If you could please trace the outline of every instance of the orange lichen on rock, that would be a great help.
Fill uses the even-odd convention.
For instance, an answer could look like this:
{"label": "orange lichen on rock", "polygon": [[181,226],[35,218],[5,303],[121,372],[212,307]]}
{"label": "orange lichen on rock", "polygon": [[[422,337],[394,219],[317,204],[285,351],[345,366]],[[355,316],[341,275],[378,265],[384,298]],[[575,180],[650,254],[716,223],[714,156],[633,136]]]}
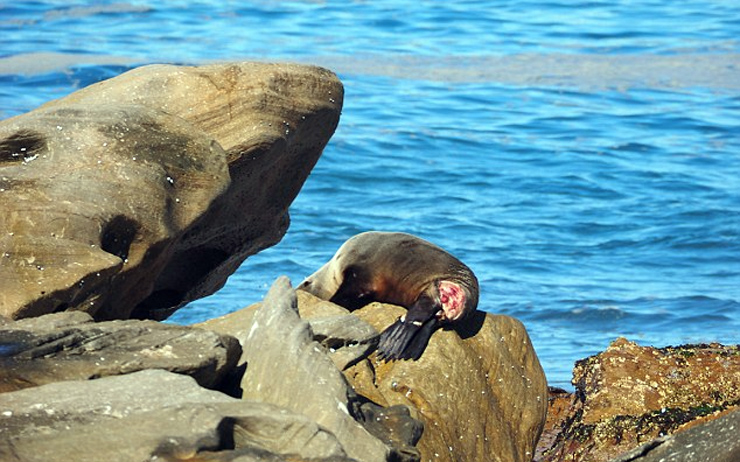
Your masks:
{"label": "orange lichen on rock", "polygon": [[[640,346],[623,338],[618,338],[604,352],[578,362],[574,369],[574,383],[576,390],[570,400],[569,408],[553,425],[561,425],[560,432],[549,447],[543,447],[547,442],[541,441],[542,461],[605,461],[656,437],[682,430],[698,419],[705,421],[721,415],[725,410],[740,407],[740,349],[736,346],[708,344],[660,348]],[[559,397],[561,406],[568,399]]]}

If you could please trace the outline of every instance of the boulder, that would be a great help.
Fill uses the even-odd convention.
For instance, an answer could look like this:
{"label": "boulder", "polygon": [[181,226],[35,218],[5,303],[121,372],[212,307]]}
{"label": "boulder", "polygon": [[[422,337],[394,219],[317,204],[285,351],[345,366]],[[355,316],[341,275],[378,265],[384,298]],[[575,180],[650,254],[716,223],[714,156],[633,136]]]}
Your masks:
{"label": "boulder", "polygon": [[[435,333],[420,361],[379,362],[373,353],[378,332],[392,323],[405,310],[396,306],[375,303],[351,313],[341,307],[297,290],[298,309],[303,323],[294,312],[292,291],[283,284],[281,301],[276,301],[275,292],[262,303],[200,325],[239,338],[244,348],[244,361],[249,362],[243,386],[245,393],[259,393],[261,399],[282,404],[296,399],[296,394],[321,404],[308,415],[333,411],[338,406],[342,408],[340,422],[348,422],[344,408],[371,433],[408,460],[475,461],[481,460],[515,462],[532,460],[536,441],[544,425],[547,400],[545,376],[523,325],[510,317],[489,315],[479,312],[457,331],[442,330]],[[336,356],[354,350],[351,361],[335,361],[351,386],[341,385],[344,380],[332,371],[331,365],[323,358]],[[374,327],[375,335],[366,330],[366,323]],[[359,459],[371,460],[369,451]]]}
{"label": "boulder", "polygon": [[351,462],[334,436],[304,416],[266,404],[239,400],[198,386],[192,378],[159,370],[147,370],[126,375],[86,381],[60,382],[0,395],[0,460],[22,462],[45,461],[119,461],[124,462],[150,460],[274,461]]}
{"label": "boulder", "polygon": [[241,63],[194,67],[156,65],[142,67],[86,88],[26,114],[0,122],[0,315],[15,319],[66,310],[87,311],[97,320],[140,318],[163,319],[185,303],[216,291],[247,257],[280,241],[289,224],[288,209],[337,126],[344,92],[335,74],[317,67],[285,64]]}
{"label": "boulder", "polygon": [[[334,434],[350,457],[369,462],[389,460],[393,451],[397,452],[392,460],[414,460],[413,454],[409,457],[389,446],[368,431],[358,420],[362,420],[361,401],[348,385],[346,380],[329,357],[327,349],[315,341],[310,325],[299,317],[295,292],[287,279],[283,277],[276,281],[261,304],[253,310],[251,325],[239,325],[236,332],[230,332],[239,339],[242,345],[247,368],[241,384],[244,399],[273,404],[307,416]],[[219,329],[206,322],[205,327]]]}
{"label": "boulder", "polygon": [[[458,462],[473,461],[529,462],[533,457],[536,444],[544,425],[547,403],[547,386],[545,376],[524,326],[518,321],[508,316],[487,314],[479,311],[455,330],[441,330],[434,333],[422,357],[417,361],[381,362],[374,355],[348,369],[345,374],[356,391],[383,406],[405,405],[412,410],[412,416],[423,421],[425,429],[418,445],[423,460]],[[402,307],[373,303],[353,313],[382,331],[406,311]]]}
{"label": "boulder", "polygon": [[168,325],[152,321],[127,320],[94,323],[88,313],[80,312],[64,312],[16,321],[0,327],[0,393],[62,381],[81,380],[124,374],[149,369],[162,369],[191,376],[202,386],[209,388],[221,388],[234,371],[241,352],[239,342],[231,337],[200,329],[182,326]]}
{"label": "boulder", "polygon": [[542,461],[607,461],[654,439],[715,418],[724,411],[740,406],[740,352],[737,346],[725,346],[717,344],[659,348],[640,346],[623,338],[618,338],[603,352],[578,362],[574,370],[575,393],[567,397],[557,397],[558,407],[567,407],[560,419],[559,432],[548,447],[543,447]]}
{"label": "boulder", "polygon": [[672,435],[660,437],[614,459],[610,462],[734,462],[740,461],[740,438],[738,438],[738,430],[740,426],[740,409],[736,409],[708,422],[690,428]]}

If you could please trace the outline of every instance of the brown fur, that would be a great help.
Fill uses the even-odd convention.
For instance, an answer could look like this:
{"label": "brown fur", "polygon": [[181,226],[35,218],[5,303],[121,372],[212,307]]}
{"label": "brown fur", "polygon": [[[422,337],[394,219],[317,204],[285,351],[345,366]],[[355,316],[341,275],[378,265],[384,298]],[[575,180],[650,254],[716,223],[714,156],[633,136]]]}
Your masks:
{"label": "brown fur", "polygon": [[[297,288],[351,309],[356,309],[374,301],[399,305],[409,309],[408,316],[420,323],[436,318],[435,323],[451,322],[438,314],[444,311],[439,294],[439,282],[446,281],[457,283],[466,295],[461,318],[473,312],[477,308],[479,289],[478,282],[471,270],[459,260],[436,245],[415,236],[403,233],[367,232],[352,237],[342,245],[331,259]],[[406,349],[416,333],[408,330],[413,328],[404,324],[402,332],[395,341],[404,345],[397,345],[393,350]],[[435,324],[427,329],[429,335],[439,326]],[[405,359],[401,353],[397,352],[400,356],[391,359]],[[397,324],[407,322],[403,317]]]}

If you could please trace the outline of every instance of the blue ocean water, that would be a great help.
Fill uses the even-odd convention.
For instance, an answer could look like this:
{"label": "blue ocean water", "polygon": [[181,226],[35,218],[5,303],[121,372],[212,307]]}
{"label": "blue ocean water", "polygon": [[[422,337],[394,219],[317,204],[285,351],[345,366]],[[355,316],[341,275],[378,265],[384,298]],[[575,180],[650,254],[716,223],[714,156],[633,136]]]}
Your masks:
{"label": "blue ocean water", "polygon": [[288,274],[295,284],[323,264],[346,238],[369,229],[406,231],[435,242],[465,261],[477,273],[482,287],[480,309],[515,316],[525,323],[551,384],[568,387],[573,361],[602,350],[618,335],[657,346],[694,342],[740,343],[740,3],[731,0],[502,2],[498,1],[259,1],[16,2],[0,4],[0,119],[16,115],[85,86],[149,62],[197,64],[228,60],[296,61],[323,65],[337,72],[345,85],[345,104],[339,128],[292,207],[290,229],[280,244],[248,259],[220,292],[181,309],[171,321],[188,324],[224,314],[258,301],[276,277]]}

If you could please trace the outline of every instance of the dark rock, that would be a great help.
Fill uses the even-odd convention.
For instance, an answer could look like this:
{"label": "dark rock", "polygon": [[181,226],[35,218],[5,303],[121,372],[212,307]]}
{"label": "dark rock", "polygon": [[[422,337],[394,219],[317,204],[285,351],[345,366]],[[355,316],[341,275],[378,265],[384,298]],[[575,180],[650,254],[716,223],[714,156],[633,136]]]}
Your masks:
{"label": "dark rock", "polygon": [[536,448],[534,460],[539,462],[544,457],[544,453],[555,445],[558,438],[567,419],[572,417],[569,413],[572,407],[575,398],[574,394],[563,389],[555,387],[548,387],[548,405],[546,422],[542,433]]}
{"label": "dark rock", "polygon": [[574,370],[575,393],[567,400],[567,408],[560,421],[560,431],[549,447],[543,449],[542,461],[606,461],[666,434],[671,434],[699,421],[715,418],[720,412],[740,405],[740,351],[737,346],[725,346],[717,344],[661,348],[643,347],[621,338],[613,342],[604,352],[578,362]]}
{"label": "dark rock", "polygon": [[199,67],[145,66],[84,89],[27,114],[0,122],[0,279],[4,283],[0,296],[0,316],[21,318],[70,309],[90,312],[96,320],[135,318],[162,319],[187,302],[218,290],[246,257],[278,242],[289,224],[288,209],[338,123],[344,90],[334,74],[312,66],[242,63]]}
{"label": "dark rock", "polygon": [[714,420],[693,427],[675,434],[658,438],[612,460],[612,462],[740,462],[740,439],[737,432],[740,428],[740,409],[728,413]]}
{"label": "dark rock", "polygon": [[355,413],[369,432],[390,447],[395,448],[393,462],[418,461],[420,457],[419,450],[415,447],[423,433],[424,426],[422,422],[411,417],[409,408],[403,405],[392,406],[385,408],[374,403],[367,401],[355,407]]}
{"label": "dark rock", "polygon": [[66,312],[21,320],[0,327],[0,393],[61,381],[82,380],[124,374],[147,369],[162,369],[192,376],[202,387],[218,388],[226,376],[234,369],[241,354],[241,349],[237,339],[200,329],[164,324],[152,321],[111,321],[94,323],[88,314],[80,312]]}
{"label": "dark rock", "polygon": [[88,381],[61,382],[0,395],[0,460],[23,462],[60,460],[84,462],[88,461],[187,460],[277,460],[350,462],[334,436],[305,417],[267,404],[237,400],[220,393],[199,387],[192,378],[163,371],[148,370],[131,374]]}

